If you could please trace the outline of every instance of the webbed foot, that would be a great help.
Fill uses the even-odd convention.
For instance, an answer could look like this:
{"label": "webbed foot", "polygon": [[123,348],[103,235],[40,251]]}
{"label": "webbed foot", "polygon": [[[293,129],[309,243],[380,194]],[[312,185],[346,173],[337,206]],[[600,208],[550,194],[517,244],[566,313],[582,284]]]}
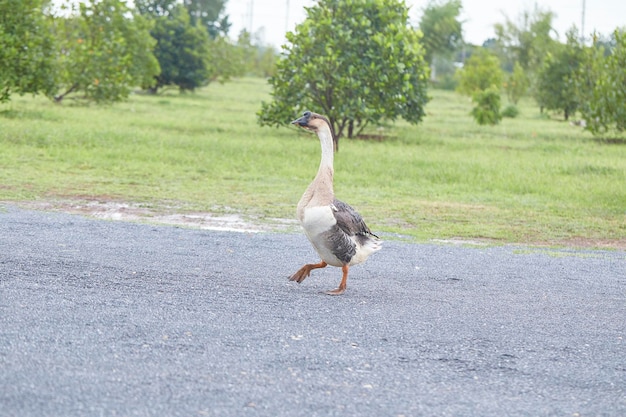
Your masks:
{"label": "webbed foot", "polygon": [[311,270],[326,267],[327,263],[323,261],[319,262],[321,263],[315,264],[306,264],[295,273],[289,277],[289,281],[295,281],[301,283],[306,277],[310,276]]}

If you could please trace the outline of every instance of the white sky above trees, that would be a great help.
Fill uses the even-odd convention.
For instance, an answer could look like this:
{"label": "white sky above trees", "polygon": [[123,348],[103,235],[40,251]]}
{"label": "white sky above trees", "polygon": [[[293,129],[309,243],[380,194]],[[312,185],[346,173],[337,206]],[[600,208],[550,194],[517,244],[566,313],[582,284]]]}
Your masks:
{"label": "white sky above trees", "polygon": [[[463,7],[462,16],[465,40],[469,43],[480,45],[488,38],[494,37],[493,24],[505,22],[505,15],[515,23],[523,11],[532,11],[536,6],[543,10],[550,10],[557,15],[553,22],[561,41],[565,42],[565,34],[574,24],[580,32],[582,18],[583,0],[546,0],[539,1],[517,0],[496,1],[490,0],[462,0]],[[232,24],[229,35],[235,39],[242,29],[249,29],[254,34],[258,34],[262,42],[279,48],[285,41],[285,33],[294,29],[296,24],[305,19],[304,6],[310,7],[315,4],[315,0],[227,0],[226,11]],[[584,0],[586,4],[584,29],[587,40],[594,30],[607,36],[617,27],[626,27],[626,0]],[[413,26],[417,26],[423,9],[427,4],[428,0],[406,0],[406,4],[410,7],[410,15]]]}

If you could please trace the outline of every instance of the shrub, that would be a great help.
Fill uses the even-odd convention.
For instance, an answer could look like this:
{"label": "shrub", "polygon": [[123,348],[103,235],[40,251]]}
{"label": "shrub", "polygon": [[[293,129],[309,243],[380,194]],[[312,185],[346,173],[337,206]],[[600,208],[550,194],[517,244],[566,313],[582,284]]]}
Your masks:
{"label": "shrub", "polygon": [[473,100],[476,105],[471,112],[472,115],[478,124],[483,125],[497,125],[502,118],[500,111],[500,95],[498,89],[492,87],[477,93],[474,95]]}
{"label": "shrub", "polygon": [[502,117],[513,118],[517,117],[519,113],[519,112],[518,108],[514,105],[509,105],[503,109],[501,113]]}

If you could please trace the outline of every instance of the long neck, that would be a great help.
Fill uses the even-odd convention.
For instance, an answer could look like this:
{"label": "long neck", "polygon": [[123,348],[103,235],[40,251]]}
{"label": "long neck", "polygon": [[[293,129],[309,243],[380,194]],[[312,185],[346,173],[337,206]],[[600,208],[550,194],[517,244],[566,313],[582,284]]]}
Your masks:
{"label": "long neck", "polygon": [[305,207],[310,206],[311,207],[329,205],[334,201],[333,180],[333,162],[334,154],[332,133],[329,127],[321,127],[317,133],[321,144],[322,154],[319,169],[316,176],[307,189],[298,204],[298,218],[303,221]]}
{"label": "long neck", "polygon": [[319,176],[323,172],[328,172],[329,169],[332,175],[333,170],[334,156],[334,146],[332,134],[330,129],[327,125],[319,129],[317,133],[320,140],[322,153],[320,165],[318,173]]}
{"label": "long neck", "polygon": [[309,188],[312,193],[311,197],[318,205],[330,204],[334,198],[333,181],[334,170],[333,165],[334,156],[333,139],[331,131],[329,127],[325,126],[319,129],[317,133],[320,140],[322,153],[319,168],[316,176]]}

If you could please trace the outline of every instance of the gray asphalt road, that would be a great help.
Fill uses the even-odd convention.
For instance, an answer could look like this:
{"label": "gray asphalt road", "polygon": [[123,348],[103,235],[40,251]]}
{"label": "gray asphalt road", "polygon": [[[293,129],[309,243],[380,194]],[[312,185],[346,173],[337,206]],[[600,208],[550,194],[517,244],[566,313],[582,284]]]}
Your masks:
{"label": "gray asphalt road", "polygon": [[318,260],[302,234],[242,234],[93,220],[70,215],[29,211],[7,206],[0,208],[0,416],[8,416],[518,416],[626,416],[626,254],[622,252],[549,250],[517,247],[474,248],[390,241],[364,265],[352,268],[346,295],[337,298],[319,293],[336,287],[341,277],[338,268],[316,271],[301,286],[286,279],[304,263]]}

